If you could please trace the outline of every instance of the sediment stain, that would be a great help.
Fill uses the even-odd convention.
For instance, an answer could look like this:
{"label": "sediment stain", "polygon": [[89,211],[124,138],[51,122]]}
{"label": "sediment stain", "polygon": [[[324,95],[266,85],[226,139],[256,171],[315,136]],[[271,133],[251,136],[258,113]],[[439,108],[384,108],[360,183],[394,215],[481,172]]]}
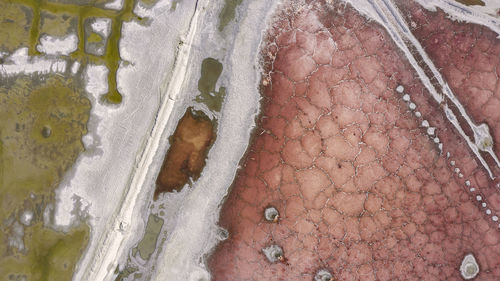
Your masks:
{"label": "sediment stain", "polygon": [[202,111],[196,111],[189,107],[186,112],[179,122],[175,131],[170,140],[171,146],[168,151],[160,172],[156,181],[157,185],[155,192],[155,200],[162,192],[171,192],[175,190],[179,191],[188,182],[189,178],[198,179],[205,164],[205,159],[209,149],[215,138],[213,123]]}
{"label": "sediment stain", "polygon": [[477,5],[481,6],[485,6],[485,3],[481,0],[457,0],[455,1],[465,5],[470,6]]}

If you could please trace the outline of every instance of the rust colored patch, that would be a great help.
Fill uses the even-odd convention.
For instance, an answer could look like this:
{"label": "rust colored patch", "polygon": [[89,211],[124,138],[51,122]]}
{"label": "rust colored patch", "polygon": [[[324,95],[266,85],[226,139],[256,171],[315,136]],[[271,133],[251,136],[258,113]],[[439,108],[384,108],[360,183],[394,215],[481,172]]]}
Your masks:
{"label": "rust colored patch", "polygon": [[179,123],[170,141],[171,145],[167,153],[160,172],[156,181],[157,185],[154,197],[157,198],[160,193],[166,192],[179,191],[187,182],[190,177],[197,180],[205,164],[205,158],[214,139],[213,126],[212,122],[202,111],[195,111],[189,107]]}

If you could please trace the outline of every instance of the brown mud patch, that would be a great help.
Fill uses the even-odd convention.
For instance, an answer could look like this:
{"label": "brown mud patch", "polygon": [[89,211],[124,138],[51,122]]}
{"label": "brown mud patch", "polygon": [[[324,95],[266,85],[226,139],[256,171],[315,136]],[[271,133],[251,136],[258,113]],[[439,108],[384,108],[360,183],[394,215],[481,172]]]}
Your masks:
{"label": "brown mud patch", "polygon": [[186,112],[179,122],[175,131],[170,140],[171,146],[167,153],[160,172],[156,181],[157,185],[154,197],[157,198],[160,193],[166,192],[179,191],[188,182],[189,178],[198,179],[205,164],[205,159],[209,149],[215,138],[213,123],[203,112],[194,110],[189,107]]}

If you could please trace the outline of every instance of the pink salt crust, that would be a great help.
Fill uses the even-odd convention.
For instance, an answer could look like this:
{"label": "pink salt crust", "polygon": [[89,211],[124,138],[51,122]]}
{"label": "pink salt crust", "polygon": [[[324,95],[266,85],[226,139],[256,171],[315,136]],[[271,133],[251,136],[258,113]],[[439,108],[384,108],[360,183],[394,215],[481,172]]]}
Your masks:
{"label": "pink salt crust", "polygon": [[[412,32],[422,45],[437,67],[441,69],[441,73],[474,120],[478,123],[487,123],[495,140],[496,147],[500,146],[500,84],[499,80],[500,70],[500,41],[495,37],[499,35],[484,26],[473,24],[466,24],[449,19],[447,14],[439,9],[435,12],[428,11],[413,1],[396,1],[410,27]],[[497,149],[497,157],[500,157],[500,150]]]}
{"label": "pink salt crust", "polygon": [[[268,86],[264,87],[264,106],[258,130],[221,214],[220,225],[229,229],[229,239],[219,245],[209,262],[214,280],[312,280],[319,269],[326,268],[333,274],[335,280],[461,280],[459,268],[464,255],[474,253],[481,270],[476,280],[500,280],[500,230],[479,204],[486,201],[493,214],[500,214],[500,196],[461,138],[447,122],[438,106],[432,99],[403,55],[393,43],[383,27],[367,20],[350,7],[343,4],[329,5],[317,2],[302,7],[284,6],[268,32],[263,64],[270,78]],[[270,263],[261,251],[271,244],[282,246],[287,262]],[[423,117],[418,119],[394,89],[402,84]],[[434,127],[443,145],[443,154],[420,125],[425,118]],[[268,223],[263,217],[264,209],[271,205],[280,211],[279,223]],[[464,180],[470,180],[476,192],[470,192]],[[458,166],[464,177],[460,179],[454,170]],[[477,194],[483,197],[481,203],[476,200]],[[456,161],[456,166],[449,165],[451,160]]]}

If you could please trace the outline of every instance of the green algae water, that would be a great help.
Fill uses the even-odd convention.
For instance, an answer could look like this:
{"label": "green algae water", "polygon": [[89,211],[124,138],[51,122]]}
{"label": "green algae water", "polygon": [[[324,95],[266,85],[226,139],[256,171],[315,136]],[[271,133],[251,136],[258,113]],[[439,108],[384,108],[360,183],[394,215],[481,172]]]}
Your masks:
{"label": "green algae water", "polygon": [[242,0],[225,0],[224,5],[219,15],[219,21],[218,28],[219,32],[223,31],[226,26],[235,18],[236,10],[236,9],[242,2]]}
{"label": "green algae water", "polygon": [[194,100],[198,102],[203,103],[212,111],[220,112],[222,103],[226,94],[226,90],[225,87],[220,87],[218,91],[215,92],[216,84],[221,74],[223,69],[223,65],[217,60],[213,58],[206,58],[202,61],[200,78],[198,82],[198,89],[201,93]]}
{"label": "green algae water", "polygon": [[147,224],[145,229],[145,233],[143,237],[137,246],[137,251],[138,249],[139,254],[143,260],[148,260],[153,253],[156,248],[158,237],[162,228],[164,223],[164,220],[153,214],[150,214],[148,218]]}

